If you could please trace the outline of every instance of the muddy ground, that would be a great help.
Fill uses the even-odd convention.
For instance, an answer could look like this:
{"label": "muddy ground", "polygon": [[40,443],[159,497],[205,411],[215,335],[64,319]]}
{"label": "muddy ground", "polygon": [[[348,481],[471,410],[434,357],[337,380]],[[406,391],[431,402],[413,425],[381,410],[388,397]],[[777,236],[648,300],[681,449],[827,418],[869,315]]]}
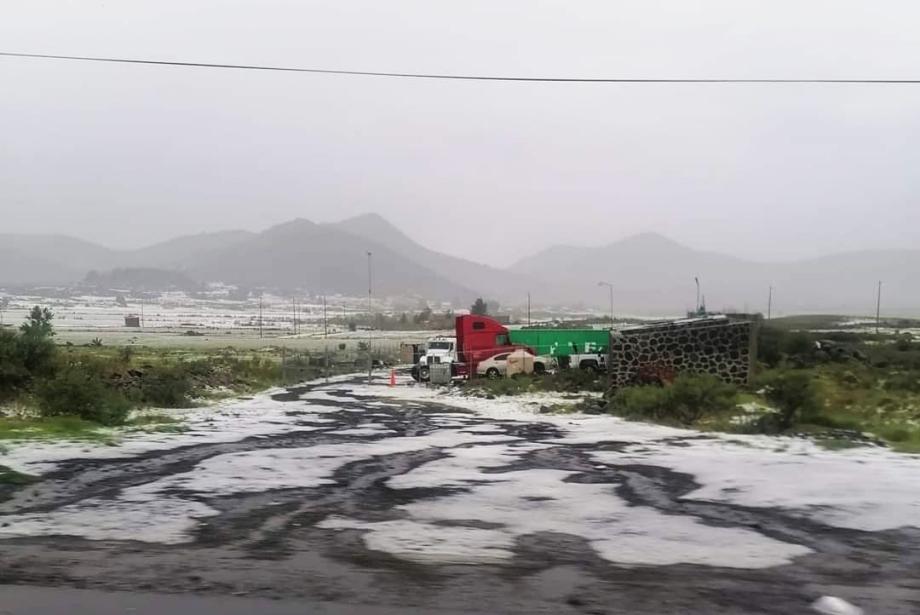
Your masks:
{"label": "muddy ground", "polygon": [[[679,563],[664,565],[622,564],[601,556],[584,534],[544,530],[515,537],[512,556],[503,559],[451,558],[414,560],[368,546],[363,529],[318,527],[325,519],[344,518],[376,523],[402,519],[406,506],[465,492],[468,487],[447,480],[444,487],[394,488],[388,481],[448,456],[450,446],[435,446],[352,460],[335,469],[327,484],[277,489],[268,480],[263,489],[229,494],[227,488],[211,494],[174,488],[171,494],[194,500],[218,512],[196,523],[187,542],[171,544],[137,540],[92,539],[57,535],[9,537],[0,541],[0,583],[7,584],[307,600],[388,607],[504,613],[642,614],[647,613],[807,613],[813,600],[824,595],[841,596],[873,614],[920,614],[920,529],[904,528],[872,532],[831,526],[777,509],[681,499],[699,486],[691,475],[651,464],[599,464],[590,453],[623,446],[613,441],[534,447],[507,464],[482,470],[491,473],[545,470],[568,471],[567,483],[601,485],[633,507],[647,507],[674,518],[693,517],[706,528],[740,528],[769,539],[811,549],[787,563],[757,568]],[[515,443],[547,443],[564,436],[558,425],[540,421],[495,420],[437,402],[415,402],[408,406],[353,392],[348,382],[334,385],[325,399],[300,399],[309,389],[293,389],[276,397],[305,417],[285,433],[226,443],[205,443],[149,452],[127,459],[77,459],[63,462],[34,485],[0,490],[0,526],[25,514],[41,517],[82,502],[116,498],[123,490],[193,471],[204,461],[226,454],[411,438],[444,430],[445,418],[474,432],[481,424],[491,434],[516,438]],[[433,521],[445,528],[489,528],[491,523],[476,518]],[[371,415],[379,432],[333,433],[366,425]],[[322,405],[324,421],[310,412]],[[540,515],[537,504],[523,515]],[[680,448],[680,437],[669,443]]]}

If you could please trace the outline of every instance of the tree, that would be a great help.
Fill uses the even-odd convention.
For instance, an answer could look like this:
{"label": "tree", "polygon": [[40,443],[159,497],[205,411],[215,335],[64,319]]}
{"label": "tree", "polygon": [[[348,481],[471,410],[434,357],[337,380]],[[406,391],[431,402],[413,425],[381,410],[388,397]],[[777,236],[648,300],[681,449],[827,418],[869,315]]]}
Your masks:
{"label": "tree", "polygon": [[488,306],[486,302],[481,298],[477,298],[471,307],[471,314],[480,316],[484,316],[488,314]]}
{"label": "tree", "polygon": [[25,323],[21,325],[20,329],[23,335],[39,340],[49,338],[54,335],[52,324],[53,312],[49,309],[34,305]]}
{"label": "tree", "polygon": [[428,322],[431,318],[432,314],[432,310],[426,305],[420,312],[415,315],[413,319],[416,324],[422,324]]}

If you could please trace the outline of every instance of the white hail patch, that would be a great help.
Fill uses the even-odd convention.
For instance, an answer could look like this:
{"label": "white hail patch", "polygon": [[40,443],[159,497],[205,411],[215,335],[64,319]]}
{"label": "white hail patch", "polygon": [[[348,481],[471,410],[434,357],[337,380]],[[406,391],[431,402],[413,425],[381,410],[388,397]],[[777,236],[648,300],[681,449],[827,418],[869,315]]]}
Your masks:
{"label": "white hail patch", "polygon": [[199,502],[171,496],[164,496],[147,485],[126,489],[115,499],[92,498],[68,505],[47,513],[30,513],[0,517],[6,525],[0,528],[0,537],[33,536],[77,536],[93,540],[120,540],[172,544],[187,542],[191,531],[195,529],[201,519],[219,514],[216,510]]}
{"label": "white hail patch", "polygon": [[736,443],[723,438],[685,441],[681,448],[660,443],[627,452],[593,452],[592,457],[604,463],[636,463],[666,467],[692,475],[702,487],[686,495],[685,499],[725,502],[746,506],[785,509],[792,514],[834,526],[871,531],[887,530],[905,526],[920,527],[920,457],[899,454],[876,448],[865,448],[842,451],[826,451],[807,441],[758,437],[739,439]]}
{"label": "white hail patch", "polygon": [[[413,561],[476,564],[510,560],[517,538],[540,532],[564,533],[584,538],[600,557],[616,563],[630,565],[665,565],[683,563],[742,568],[762,568],[788,563],[792,558],[810,553],[807,547],[774,540],[747,529],[710,527],[689,516],[666,515],[646,506],[632,506],[614,494],[615,485],[564,482],[575,473],[557,470],[527,470],[485,474],[480,468],[505,465],[519,457],[512,446],[452,450],[452,460],[439,460],[390,481],[391,486],[401,488],[424,486],[467,486],[468,492],[399,506],[405,519],[375,522],[333,516],[318,525],[326,529],[363,529],[366,547]],[[489,528],[462,526],[473,522],[495,525]],[[454,523],[450,526],[440,525],[446,520]]]}

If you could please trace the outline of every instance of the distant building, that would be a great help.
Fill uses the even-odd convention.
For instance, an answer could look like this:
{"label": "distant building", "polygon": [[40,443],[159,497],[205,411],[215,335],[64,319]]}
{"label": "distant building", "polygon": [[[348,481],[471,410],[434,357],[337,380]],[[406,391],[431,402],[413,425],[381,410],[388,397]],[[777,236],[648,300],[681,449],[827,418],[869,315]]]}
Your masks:
{"label": "distant building", "polygon": [[125,326],[132,328],[139,328],[141,325],[139,316],[134,314],[130,314],[125,316]]}

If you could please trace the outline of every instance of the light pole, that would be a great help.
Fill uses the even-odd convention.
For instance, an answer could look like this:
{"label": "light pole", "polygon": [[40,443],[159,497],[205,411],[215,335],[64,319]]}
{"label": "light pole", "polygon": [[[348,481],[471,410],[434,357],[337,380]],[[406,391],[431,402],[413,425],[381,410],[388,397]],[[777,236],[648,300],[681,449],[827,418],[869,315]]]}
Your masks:
{"label": "light pole", "polygon": [[609,290],[609,301],[610,317],[611,329],[613,326],[614,317],[613,302],[613,287],[612,283],[602,281],[597,283],[599,287],[607,287]]}
{"label": "light pole", "polygon": [[768,309],[767,320],[771,320],[772,311],[773,289],[772,284],[769,288],[768,303]]}
{"label": "light pole", "polygon": [[328,383],[330,367],[329,364],[328,339],[327,305],[326,295],[324,294],[322,298],[323,313],[324,343],[324,368],[327,385]]}
{"label": "light pole", "polygon": [[880,334],[879,333],[880,323],[880,307],[881,297],[882,281],[878,281],[877,300],[876,325],[876,335]]}
{"label": "light pole", "polygon": [[527,323],[529,327],[531,324],[531,295],[529,291],[527,294]]}
{"label": "light pole", "polygon": [[368,331],[368,341],[367,345],[368,355],[368,383],[370,386],[372,379],[372,371],[373,363],[371,350],[372,336],[372,327],[373,323],[372,312],[372,252],[367,250],[368,280],[368,316],[369,320]]}
{"label": "light pole", "polygon": [[696,286],[696,307],[695,311],[697,316],[701,315],[700,314],[700,282],[698,277],[694,277],[695,282]]}

